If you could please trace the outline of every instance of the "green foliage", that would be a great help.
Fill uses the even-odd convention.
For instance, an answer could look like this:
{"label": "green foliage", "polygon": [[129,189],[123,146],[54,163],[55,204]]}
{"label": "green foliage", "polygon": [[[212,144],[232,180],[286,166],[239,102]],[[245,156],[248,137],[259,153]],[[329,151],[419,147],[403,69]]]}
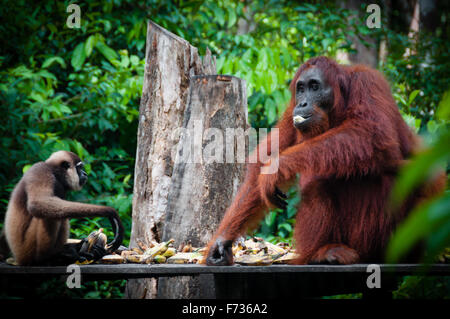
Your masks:
{"label": "green foliage", "polygon": [[285,211],[278,209],[269,212],[261,223],[261,226],[254,236],[262,237],[269,241],[274,243],[283,242],[288,242],[292,244],[292,238],[297,210],[300,198],[297,187],[291,187],[288,192],[288,205]]}
{"label": "green foliage", "polygon": [[[414,41],[406,35],[389,29],[384,30],[384,39],[389,45],[389,54],[386,58],[386,62],[381,62],[380,69],[391,81],[393,94],[399,106],[404,112],[422,120],[422,129],[430,119],[435,119],[435,112],[444,92],[450,87],[450,79],[448,75],[448,71],[450,67],[450,42],[441,34],[448,31],[438,28],[435,33],[430,33],[425,30],[421,31],[416,41]],[[409,48],[414,52],[408,55],[404,49]],[[416,98],[418,93],[421,98]]]}
{"label": "green foliage", "polygon": [[[27,24],[29,30],[39,41],[22,33],[23,38],[31,41],[32,52],[22,60],[16,61],[16,56],[6,54],[1,59],[8,62],[0,70],[0,91],[1,111],[4,116],[0,119],[1,143],[0,156],[1,160],[0,182],[8,188],[2,190],[1,197],[6,199],[12,186],[26,169],[34,162],[45,159],[54,151],[62,149],[74,151],[86,162],[86,169],[90,176],[88,183],[82,192],[73,195],[73,199],[113,206],[118,210],[129,233],[131,206],[132,179],[136,139],[138,105],[143,79],[143,53],[131,48],[134,54],[129,51],[123,39],[110,36],[113,23],[117,29],[121,24],[112,8],[104,7],[104,12],[113,22],[99,21],[97,15],[83,14],[83,24],[80,30],[66,28],[59,31],[55,26],[65,20],[65,10],[67,3],[55,3],[56,7],[50,6],[37,6],[33,9],[25,0],[13,4],[24,10],[17,16],[24,16],[33,11],[43,29]],[[110,230],[109,224],[99,219],[92,222],[74,221],[73,235],[77,237],[84,236],[100,224]],[[82,12],[94,12],[98,3],[92,2],[87,6],[82,7]],[[13,25],[7,26],[13,34],[20,33],[20,26],[13,30]],[[2,201],[1,211],[5,210],[6,201]]]}
{"label": "green foliage", "polygon": [[23,297],[33,299],[75,299],[79,298],[94,299],[117,299],[122,297],[123,292],[123,288],[126,284],[126,280],[95,281],[82,282],[81,287],[76,289],[70,289],[65,284],[65,278],[57,278],[47,279],[27,277],[26,278],[20,277],[13,280],[9,279],[5,281],[0,292],[0,298],[5,299],[18,299]]}
{"label": "green foliage", "polygon": [[450,277],[446,276],[438,276],[440,277],[429,276],[425,277],[421,276],[406,276],[403,280],[396,291],[393,291],[393,299],[437,299],[448,298],[450,295]]}
{"label": "green foliage", "polygon": [[[435,256],[446,247],[450,246],[450,192],[448,189],[444,194],[434,199],[428,201],[415,208],[411,214],[403,224],[399,227],[391,241],[387,253],[387,260],[394,263],[397,262],[417,244],[421,240],[425,240],[427,252],[425,262],[432,262]],[[442,172],[442,167],[447,165],[450,160],[450,131],[448,127],[450,120],[448,116],[450,108],[450,101],[448,92],[444,96],[437,113],[439,117],[439,124],[428,125],[428,130],[436,134],[431,147],[420,153],[411,160],[402,170],[392,192],[393,204],[393,208],[398,207],[402,201],[420,185],[423,183],[436,178],[436,173]],[[435,123],[430,121],[428,124]]]}
{"label": "green foliage", "polygon": [[[299,65],[310,58],[319,55],[335,56],[339,50],[346,51],[351,47],[346,35],[358,33],[356,21],[349,18],[350,12],[330,4],[307,4],[285,3],[277,1],[257,1],[249,2],[245,8],[241,2],[234,7],[227,1],[220,1],[216,3],[208,3],[205,10],[203,23],[203,30],[213,30],[207,21],[221,25],[222,15],[217,13],[227,8],[227,12],[230,19],[231,8],[235,8],[237,17],[241,19],[241,24],[230,23],[234,27],[228,27],[216,33],[211,31],[207,33],[209,41],[208,46],[218,55],[217,64],[218,74],[231,74],[245,79],[247,83],[248,95],[250,124],[254,127],[269,127],[274,125],[285,109],[291,96],[288,87],[290,81]],[[231,15],[231,23],[235,17]],[[250,33],[243,33],[246,29]]]}

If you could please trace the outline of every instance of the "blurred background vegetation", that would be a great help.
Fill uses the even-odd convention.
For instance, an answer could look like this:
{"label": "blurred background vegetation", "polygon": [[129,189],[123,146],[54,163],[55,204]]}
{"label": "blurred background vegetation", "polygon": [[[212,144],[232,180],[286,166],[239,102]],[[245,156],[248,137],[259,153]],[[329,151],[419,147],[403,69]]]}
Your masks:
{"label": "blurred background vegetation", "polygon": [[[0,113],[0,222],[6,209],[10,193],[25,169],[34,162],[46,159],[53,151],[63,149],[74,151],[84,159],[90,177],[87,185],[82,191],[72,195],[73,200],[109,205],[117,209],[125,225],[127,246],[131,227],[131,210],[138,111],[142,88],[147,20],[150,19],[190,42],[204,54],[207,47],[216,55],[218,73],[234,75],[246,79],[248,91],[249,122],[255,128],[273,126],[285,109],[290,98],[289,82],[299,65],[313,56],[326,55],[344,63],[360,62],[369,64],[383,72],[391,84],[393,94],[406,121],[432,146],[431,150],[413,162],[396,188],[397,197],[405,196],[416,185],[434,171],[437,164],[447,165],[450,155],[448,126],[450,114],[450,94],[443,96],[450,86],[449,4],[445,1],[373,1],[381,6],[381,29],[370,29],[366,26],[367,4],[357,1],[309,1],[239,0],[151,0],[139,2],[129,0],[89,1],[75,2],[81,7],[81,29],[71,29],[66,26],[68,1],[32,1],[18,0],[13,2],[2,1],[0,8]],[[399,232],[390,249],[393,260],[417,241],[426,238],[432,253],[450,245],[450,201],[448,190],[442,197],[419,208]],[[291,189],[288,210],[275,210],[266,216],[256,234],[272,241],[291,241],[294,217],[300,197]],[[86,283],[81,290],[71,291],[59,285],[46,283],[39,288],[39,296],[111,297],[121,297],[125,281]],[[395,296],[399,298],[420,297],[449,297],[450,282],[445,278],[431,278],[411,277],[406,279]],[[101,219],[72,221],[72,237],[80,238],[99,227],[111,228]],[[418,25],[414,25],[414,9],[417,9]]]}

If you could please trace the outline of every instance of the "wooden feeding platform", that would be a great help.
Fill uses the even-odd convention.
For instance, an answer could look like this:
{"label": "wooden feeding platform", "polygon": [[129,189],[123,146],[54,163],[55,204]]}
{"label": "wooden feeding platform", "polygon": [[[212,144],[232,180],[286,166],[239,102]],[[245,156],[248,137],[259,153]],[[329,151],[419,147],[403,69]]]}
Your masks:
{"label": "wooden feeding platform", "polygon": [[[176,265],[172,264],[117,264],[113,265],[97,264],[80,265],[82,281],[124,279],[188,276],[202,276],[211,282],[211,292],[206,295],[212,298],[289,298],[298,297],[303,298],[362,292],[364,297],[390,297],[391,291],[397,289],[398,279],[407,275],[446,276],[450,275],[450,264],[435,264],[426,266],[415,264],[380,264],[381,276],[381,288],[367,288],[367,279],[373,273],[368,270],[368,264],[343,265],[282,265],[260,266],[207,266],[195,264]],[[0,277],[6,277],[12,280],[17,276],[22,277],[26,276],[48,278],[71,275],[65,266],[50,267],[46,266],[13,266],[1,262],[0,267]]]}

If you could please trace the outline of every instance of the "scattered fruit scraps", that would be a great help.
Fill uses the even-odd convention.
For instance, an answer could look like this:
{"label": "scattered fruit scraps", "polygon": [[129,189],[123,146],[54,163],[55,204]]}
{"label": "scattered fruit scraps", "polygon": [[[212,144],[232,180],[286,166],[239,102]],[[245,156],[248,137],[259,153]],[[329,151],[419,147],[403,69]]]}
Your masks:
{"label": "scattered fruit scraps", "polygon": [[[191,264],[200,263],[203,258],[203,254],[206,249],[205,247],[199,248],[192,247],[190,242],[181,244],[178,249],[174,248],[174,240],[160,243],[152,242],[149,247],[140,242],[138,244],[139,248],[130,249],[123,247],[113,254],[104,256],[98,263],[124,263],[157,264],[165,263],[170,264]],[[295,259],[296,255],[286,243],[282,243],[275,245],[260,238],[254,237],[244,241],[243,239],[237,240],[233,245],[232,250],[235,263],[243,265],[258,265],[285,264]]]}

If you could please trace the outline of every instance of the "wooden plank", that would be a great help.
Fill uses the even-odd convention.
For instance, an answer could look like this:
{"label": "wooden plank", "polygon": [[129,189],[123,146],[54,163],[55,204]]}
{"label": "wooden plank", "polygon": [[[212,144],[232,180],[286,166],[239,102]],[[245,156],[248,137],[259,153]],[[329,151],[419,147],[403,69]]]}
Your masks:
{"label": "wooden plank", "polygon": [[[158,265],[124,264],[116,265],[93,264],[80,266],[82,281],[147,278],[168,277],[176,277],[177,281],[187,276],[202,277],[210,286],[208,298],[240,299],[253,298],[276,299],[305,298],[362,292],[364,297],[382,297],[389,298],[393,290],[397,289],[400,277],[407,275],[437,275],[441,276],[450,275],[450,265],[442,264],[431,265],[425,273],[422,265],[412,264],[386,265],[381,263],[381,289],[368,289],[366,281],[371,273],[367,272],[367,264],[347,265],[340,266],[332,265],[297,265],[247,266],[229,266],[179,265],[164,264]],[[3,263],[0,267],[0,277],[12,283],[20,279],[46,280],[47,278],[64,277],[68,275],[65,266],[51,267],[25,267],[8,265]]]}
{"label": "wooden plank", "polygon": [[[157,265],[135,264],[121,264],[115,265],[93,264],[91,265],[80,265],[81,275],[118,275],[122,278],[141,278],[167,276],[180,276],[206,274],[279,274],[287,273],[300,274],[318,274],[331,273],[337,275],[344,273],[352,273],[367,274],[367,264],[343,265],[283,265],[261,266],[242,266],[238,265],[228,266],[208,266],[193,264],[180,265],[166,264]],[[425,269],[420,264],[400,264],[396,265],[380,264],[381,273],[389,273],[399,275],[410,275],[414,274],[429,275],[450,275],[450,265],[446,264],[434,264]],[[0,276],[5,275],[67,275],[66,266],[57,266],[53,267],[43,266],[14,266],[3,263],[0,263]]]}

